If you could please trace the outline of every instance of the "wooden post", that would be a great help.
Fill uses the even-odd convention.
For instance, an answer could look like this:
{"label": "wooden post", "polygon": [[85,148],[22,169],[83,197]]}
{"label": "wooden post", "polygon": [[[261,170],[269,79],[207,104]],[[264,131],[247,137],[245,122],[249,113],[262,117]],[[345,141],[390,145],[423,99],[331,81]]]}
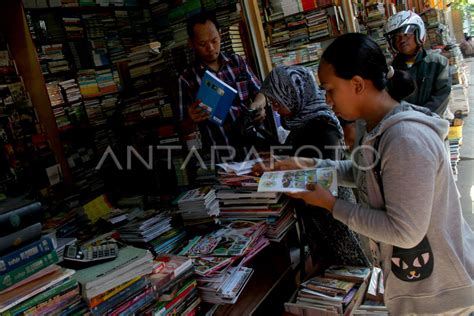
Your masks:
{"label": "wooden post", "polygon": [[2,13],[2,18],[0,24],[1,30],[6,38],[17,67],[18,71],[22,78],[38,116],[39,121],[46,135],[52,150],[58,163],[60,164],[65,182],[72,183],[72,178],[59,136],[57,125],[50,103],[49,97],[46,89],[45,82],[37,56],[35,47],[28,26],[22,4],[21,0],[3,0],[0,4],[0,9]]}
{"label": "wooden post", "polygon": [[257,0],[243,0],[242,2],[244,14],[245,19],[251,34],[252,42],[255,51],[255,55],[257,59],[258,69],[262,79],[271,71],[272,65],[270,57],[266,46],[265,35],[258,7]]}

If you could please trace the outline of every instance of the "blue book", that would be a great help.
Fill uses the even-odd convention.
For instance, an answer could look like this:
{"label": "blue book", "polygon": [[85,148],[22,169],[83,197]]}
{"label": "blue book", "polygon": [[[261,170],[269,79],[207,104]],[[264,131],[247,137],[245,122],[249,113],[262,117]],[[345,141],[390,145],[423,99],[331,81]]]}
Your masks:
{"label": "blue book", "polygon": [[201,101],[200,106],[209,112],[210,116],[209,120],[218,125],[222,125],[237,94],[237,91],[232,87],[224,82],[209,71],[207,69],[201,81],[201,84],[196,99]]}
{"label": "blue book", "polygon": [[0,257],[0,275],[1,275],[10,271],[33,260],[42,256],[54,250],[53,241],[48,237],[43,237],[43,238],[25,246],[25,247],[19,249]]}

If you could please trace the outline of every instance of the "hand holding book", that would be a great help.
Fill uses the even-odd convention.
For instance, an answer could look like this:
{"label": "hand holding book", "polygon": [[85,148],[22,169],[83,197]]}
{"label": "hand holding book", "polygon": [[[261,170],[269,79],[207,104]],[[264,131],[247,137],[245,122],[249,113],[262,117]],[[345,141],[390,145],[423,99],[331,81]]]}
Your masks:
{"label": "hand holding book", "polygon": [[301,169],[313,168],[317,167],[316,160],[311,158],[297,157],[291,157],[287,159],[281,160],[275,157],[271,157],[264,162],[255,164],[252,170],[253,174],[259,176],[268,171],[294,170]]}
{"label": "hand holding book", "polygon": [[328,210],[328,211],[332,213],[336,199],[328,190],[318,183],[310,183],[306,185],[307,192],[285,193],[289,196],[293,198],[298,198],[303,200],[307,204],[324,208]]}
{"label": "hand holding book", "polygon": [[193,122],[198,123],[202,122],[210,118],[210,113],[204,108],[199,104],[201,104],[201,100],[197,100],[191,104],[188,108],[188,112],[189,116]]}

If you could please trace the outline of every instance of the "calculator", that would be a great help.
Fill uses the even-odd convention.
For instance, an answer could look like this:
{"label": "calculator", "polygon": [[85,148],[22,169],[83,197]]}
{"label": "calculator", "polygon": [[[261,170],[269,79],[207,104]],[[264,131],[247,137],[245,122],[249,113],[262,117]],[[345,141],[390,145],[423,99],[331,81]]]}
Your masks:
{"label": "calculator", "polygon": [[64,254],[64,265],[78,269],[87,267],[115,259],[118,255],[119,249],[117,243],[113,242],[108,242],[94,246],[82,247],[75,245],[69,245],[65,247]]}

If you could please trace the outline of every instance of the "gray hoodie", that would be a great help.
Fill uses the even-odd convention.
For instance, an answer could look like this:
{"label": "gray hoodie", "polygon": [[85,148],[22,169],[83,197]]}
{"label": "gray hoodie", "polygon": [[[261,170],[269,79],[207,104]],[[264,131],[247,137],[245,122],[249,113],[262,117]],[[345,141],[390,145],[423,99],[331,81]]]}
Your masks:
{"label": "gray hoodie", "polygon": [[[361,149],[356,150],[351,161],[325,161],[320,163],[321,167],[331,165],[337,167],[339,184],[352,186],[355,184],[359,190],[361,206],[337,199],[332,215],[353,230],[379,242],[380,259],[385,278],[384,301],[392,315],[398,315],[410,313],[423,314],[443,313],[455,309],[474,305],[474,234],[462,216],[459,194],[451,170],[450,161],[443,143],[448,131],[448,122],[422,108],[402,101],[400,105],[393,109],[371,132],[363,136]],[[421,242],[426,236],[429,243],[427,251],[421,256],[415,255],[410,262],[397,259],[394,254],[400,248],[412,248]],[[380,136],[378,149],[381,159],[381,181],[383,185],[383,194],[380,188],[373,168],[375,156],[372,146]],[[421,261],[423,268],[430,266],[432,270],[416,273]],[[407,276],[404,280],[398,276],[397,272]],[[356,164],[363,168],[355,168]]]}

